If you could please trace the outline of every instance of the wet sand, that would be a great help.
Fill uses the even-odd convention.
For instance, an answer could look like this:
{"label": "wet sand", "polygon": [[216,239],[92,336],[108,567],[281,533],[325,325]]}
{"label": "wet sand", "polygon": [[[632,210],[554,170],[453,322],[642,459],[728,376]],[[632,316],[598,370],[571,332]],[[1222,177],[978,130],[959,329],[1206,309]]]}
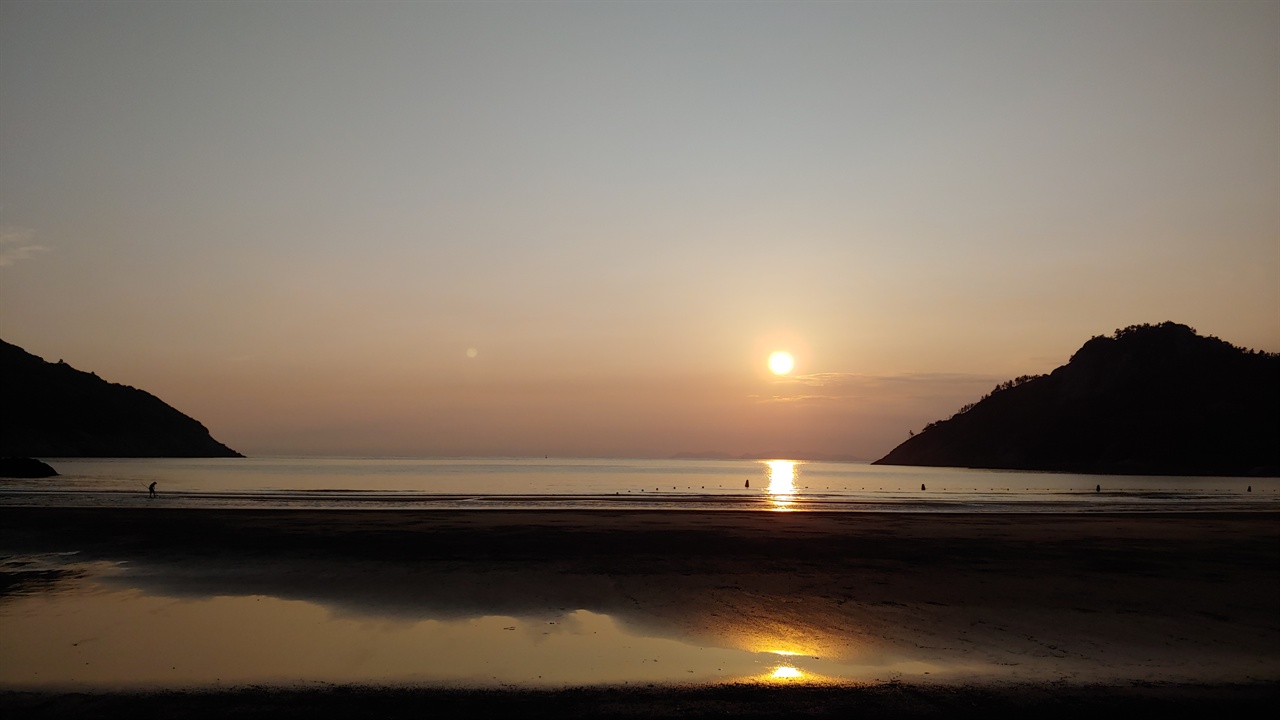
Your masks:
{"label": "wet sand", "polygon": [[657,718],[720,717],[773,718],[873,718],[884,720],[903,718],[1061,718],[1065,720],[1136,713],[1165,720],[1180,718],[1268,717],[1280,703],[1280,693],[1274,685],[1107,685],[1065,686],[1041,684],[1006,686],[920,686],[892,683],[868,686],[775,688],[756,684],[713,687],[587,688],[547,691],[339,687],[304,690],[249,688],[232,691],[165,692],[148,694],[52,694],[0,692],[0,706],[8,717],[62,717],[196,718],[207,717],[276,718],[353,717],[404,718],[442,717]]}
{"label": "wet sand", "polygon": [[[736,714],[868,710],[887,716],[954,714],[970,708],[1075,712],[1101,706],[1159,707],[1176,713],[1196,707],[1270,708],[1277,705],[1280,666],[1280,518],[1271,513],[1009,515],[640,511],[324,511],[172,510],[158,507],[135,510],[0,508],[0,549],[10,552],[78,551],[83,558],[130,562],[137,586],[176,595],[263,594],[397,616],[554,615],[582,608],[612,615],[633,629],[717,647],[787,650],[865,664],[907,655],[949,672],[844,678],[834,687],[765,686],[669,687],[625,691],[603,688],[558,691],[351,687],[144,694],[4,693],[0,698],[9,709],[90,714],[109,708],[160,714],[175,701],[210,709],[297,708],[355,698],[381,705],[380,715],[421,707],[423,693],[444,702],[490,703],[499,711],[657,715],[728,712]],[[6,574],[3,593],[27,592],[40,578]]]}

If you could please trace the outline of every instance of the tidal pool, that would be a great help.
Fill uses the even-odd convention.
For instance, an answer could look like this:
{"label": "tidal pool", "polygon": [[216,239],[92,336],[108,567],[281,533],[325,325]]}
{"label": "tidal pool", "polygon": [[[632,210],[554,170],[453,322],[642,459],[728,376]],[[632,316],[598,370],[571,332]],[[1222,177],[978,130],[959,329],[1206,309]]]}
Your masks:
{"label": "tidal pool", "polygon": [[4,565],[12,582],[0,605],[0,684],[12,688],[60,687],[143,688],[258,684],[355,683],[534,687],[642,683],[696,683],[741,681],[818,682],[886,679],[898,675],[924,676],[943,668],[908,658],[866,666],[789,651],[754,651],[694,644],[678,638],[638,634],[610,615],[579,609],[542,617],[491,615],[446,618],[391,616],[266,595],[168,596],[135,586],[125,563],[81,562],[65,556],[8,557]]}

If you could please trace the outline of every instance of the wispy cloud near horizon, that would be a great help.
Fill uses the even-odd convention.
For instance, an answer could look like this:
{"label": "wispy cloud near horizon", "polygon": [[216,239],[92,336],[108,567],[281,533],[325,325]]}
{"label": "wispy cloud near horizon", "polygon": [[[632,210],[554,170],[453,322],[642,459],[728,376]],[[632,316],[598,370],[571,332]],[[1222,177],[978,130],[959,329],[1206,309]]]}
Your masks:
{"label": "wispy cloud near horizon", "polygon": [[754,395],[751,399],[763,403],[806,403],[857,400],[872,400],[885,396],[888,390],[894,397],[913,396],[932,398],[974,392],[980,393],[1003,380],[995,375],[963,373],[909,373],[889,375],[872,375],[853,373],[826,372],[795,376],[779,380],[776,387],[778,391],[771,395]]}
{"label": "wispy cloud near horizon", "polygon": [[7,225],[0,228],[0,267],[10,266],[19,261],[28,259],[40,253],[50,252],[50,248],[33,243],[35,231],[30,228]]}

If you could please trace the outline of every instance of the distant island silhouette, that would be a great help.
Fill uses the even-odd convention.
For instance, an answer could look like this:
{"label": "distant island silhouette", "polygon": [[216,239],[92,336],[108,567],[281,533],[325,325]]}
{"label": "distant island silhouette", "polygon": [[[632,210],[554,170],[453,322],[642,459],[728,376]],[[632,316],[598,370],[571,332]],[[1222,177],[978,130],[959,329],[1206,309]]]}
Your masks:
{"label": "distant island silhouette", "polygon": [[1110,474],[1280,476],[1280,354],[1246,350],[1213,337],[1203,337],[1187,326],[1167,321],[1156,325],[1135,325],[1090,339],[1062,366],[1047,375],[1020,377],[1001,384],[976,403],[963,407],[952,418],[931,423],[873,464],[963,467]]}
{"label": "distant island silhouette", "polygon": [[0,339],[0,375],[3,379],[3,400],[0,404],[0,456],[59,457],[243,457],[238,453],[213,439],[202,424],[187,416],[147,392],[132,387],[108,382],[94,374],[78,370],[62,362],[50,363]]}

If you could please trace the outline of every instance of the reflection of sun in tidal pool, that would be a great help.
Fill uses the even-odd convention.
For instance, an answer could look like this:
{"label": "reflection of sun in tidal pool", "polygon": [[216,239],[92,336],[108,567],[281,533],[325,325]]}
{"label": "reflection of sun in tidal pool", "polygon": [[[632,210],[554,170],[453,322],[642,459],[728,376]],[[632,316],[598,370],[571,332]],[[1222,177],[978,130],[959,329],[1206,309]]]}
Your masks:
{"label": "reflection of sun in tidal pool", "polygon": [[788,374],[794,368],[794,360],[791,354],[785,351],[775,351],[769,357],[768,362],[768,366],[771,372],[779,376]]}

